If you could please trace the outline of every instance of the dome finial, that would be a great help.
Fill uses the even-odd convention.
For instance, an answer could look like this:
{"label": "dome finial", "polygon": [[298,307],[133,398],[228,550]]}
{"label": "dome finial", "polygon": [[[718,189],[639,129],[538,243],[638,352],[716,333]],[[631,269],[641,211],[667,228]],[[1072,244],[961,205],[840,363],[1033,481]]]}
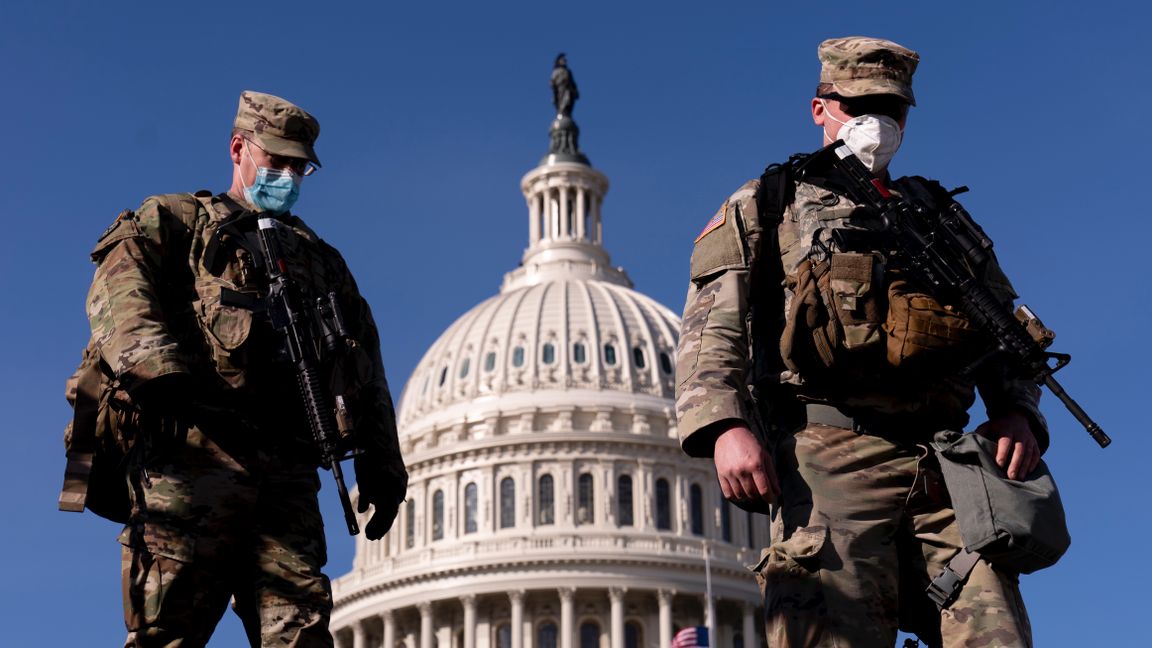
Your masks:
{"label": "dome finial", "polygon": [[578,141],[579,129],[572,117],[572,112],[579,93],[573,76],[567,65],[566,55],[562,52],[556,56],[550,80],[556,116],[551,125],[549,154],[544,158],[543,163],[560,162],[575,162],[590,164],[587,158],[580,150]]}

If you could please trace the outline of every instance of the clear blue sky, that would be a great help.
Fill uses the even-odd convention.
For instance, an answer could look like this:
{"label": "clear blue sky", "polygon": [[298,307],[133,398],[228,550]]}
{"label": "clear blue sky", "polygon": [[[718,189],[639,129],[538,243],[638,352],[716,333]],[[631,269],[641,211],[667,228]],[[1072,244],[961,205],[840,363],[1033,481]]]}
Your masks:
{"label": "clear blue sky", "polygon": [[[546,151],[551,106],[547,80],[555,53],[566,51],[582,96],[575,110],[585,152],[613,182],[604,209],[606,245],[641,290],[680,311],[692,239],[728,194],[768,163],[821,144],[806,109],[817,78],[816,44],[826,37],[859,34],[885,36],[921,52],[917,99],[895,172],[927,175],[973,188],[963,200],[996,241],[1001,260],[1022,296],[1058,334],[1056,349],[1075,356],[1060,380],[1116,440],[1100,451],[1052,397],[1044,403],[1055,441],[1047,457],[1062,489],[1075,541],[1060,565],[1022,580],[1039,646],[1147,645],[1150,440],[1147,419],[1150,302],[1147,127],[1149,100],[1148,10],[1140,4],[1111,2],[844,4],[822,0],[803,13],[784,2],[363,3],[169,3],[11,2],[0,13],[2,151],[0,158],[0,295],[4,369],[0,374],[4,431],[0,473],[4,526],[0,538],[6,584],[0,591],[1,645],[110,646],[122,641],[116,526],[97,517],[56,512],[63,463],[61,431],[69,415],[62,388],[88,337],[83,302],[92,269],[86,253],[114,215],[152,193],[226,188],[231,174],[225,146],[240,90],[253,89],[288,97],[320,117],[322,171],[306,181],[297,211],[344,253],[376,312],[385,341],[385,360],[397,394],[424,351],[455,317],[497,290],[503,273],[515,267],[527,240],[527,217],[518,182]],[[330,575],[346,573],[352,557],[329,476],[322,497],[329,522]],[[212,646],[242,645],[238,624],[229,614]]]}

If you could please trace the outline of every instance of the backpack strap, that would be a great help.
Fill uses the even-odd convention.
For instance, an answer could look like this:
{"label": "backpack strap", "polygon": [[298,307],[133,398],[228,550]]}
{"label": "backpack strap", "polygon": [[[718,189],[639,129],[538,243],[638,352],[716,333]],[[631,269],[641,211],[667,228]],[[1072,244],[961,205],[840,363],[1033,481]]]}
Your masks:
{"label": "backpack strap", "polygon": [[66,467],[63,487],[59,497],[59,510],[77,512],[82,512],[86,504],[89,480],[97,444],[96,427],[101,396],[101,369],[98,350],[91,341],[85,351],[83,361],[68,385],[70,393],[75,380],[75,392],[72,396],[74,415],[66,434]]}
{"label": "backpack strap", "polygon": [[959,593],[971,572],[980,559],[980,554],[961,548],[940,573],[930,583],[926,590],[926,594],[936,605],[938,609],[942,610],[950,606]]}

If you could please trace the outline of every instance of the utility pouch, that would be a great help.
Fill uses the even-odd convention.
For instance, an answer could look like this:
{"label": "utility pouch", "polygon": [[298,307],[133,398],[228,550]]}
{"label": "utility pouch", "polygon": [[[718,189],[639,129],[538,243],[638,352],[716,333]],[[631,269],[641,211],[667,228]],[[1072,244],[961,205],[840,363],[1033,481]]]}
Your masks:
{"label": "utility pouch", "polygon": [[1024,480],[1010,480],[995,462],[996,443],[982,435],[945,430],[935,434],[933,445],[954,509],[962,539],[967,550],[976,553],[1001,570],[1026,574],[1054,565],[1066,551],[1071,541],[1059,492],[1048,468],[1043,461]]}
{"label": "utility pouch", "polygon": [[905,279],[897,277],[891,280],[887,292],[888,309],[883,328],[887,336],[887,360],[890,365],[910,369],[939,369],[962,366],[978,350],[979,338],[978,331],[965,315],[950,305],[943,305],[932,296],[920,291]]}
{"label": "utility pouch", "polygon": [[800,263],[794,281],[787,281],[793,292],[793,299],[782,337],[782,356],[788,368],[808,376],[823,374],[832,368],[845,364],[858,366],[867,364],[864,357],[868,350],[879,349],[884,337],[882,321],[885,310],[883,291],[877,287],[882,285],[883,263],[880,256],[868,253],[834,253],[829,260],[817,262],[809,260]]}

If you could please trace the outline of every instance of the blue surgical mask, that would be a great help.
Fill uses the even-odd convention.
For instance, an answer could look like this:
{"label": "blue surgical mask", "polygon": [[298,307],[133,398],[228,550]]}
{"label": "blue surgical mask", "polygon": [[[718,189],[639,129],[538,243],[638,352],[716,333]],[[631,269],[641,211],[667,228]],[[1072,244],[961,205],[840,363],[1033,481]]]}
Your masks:
{"label": "blue surgical mask", "polygon": [[256,176],[251,186],[245,187],[245,195],[249,203],[261,211],[267,211],[279,214],[286,212],[291,208],[299,197],[301,180],[301,176],[290,171],[273,169],[256,165],[245,141],[245,149],[257,170]]}

